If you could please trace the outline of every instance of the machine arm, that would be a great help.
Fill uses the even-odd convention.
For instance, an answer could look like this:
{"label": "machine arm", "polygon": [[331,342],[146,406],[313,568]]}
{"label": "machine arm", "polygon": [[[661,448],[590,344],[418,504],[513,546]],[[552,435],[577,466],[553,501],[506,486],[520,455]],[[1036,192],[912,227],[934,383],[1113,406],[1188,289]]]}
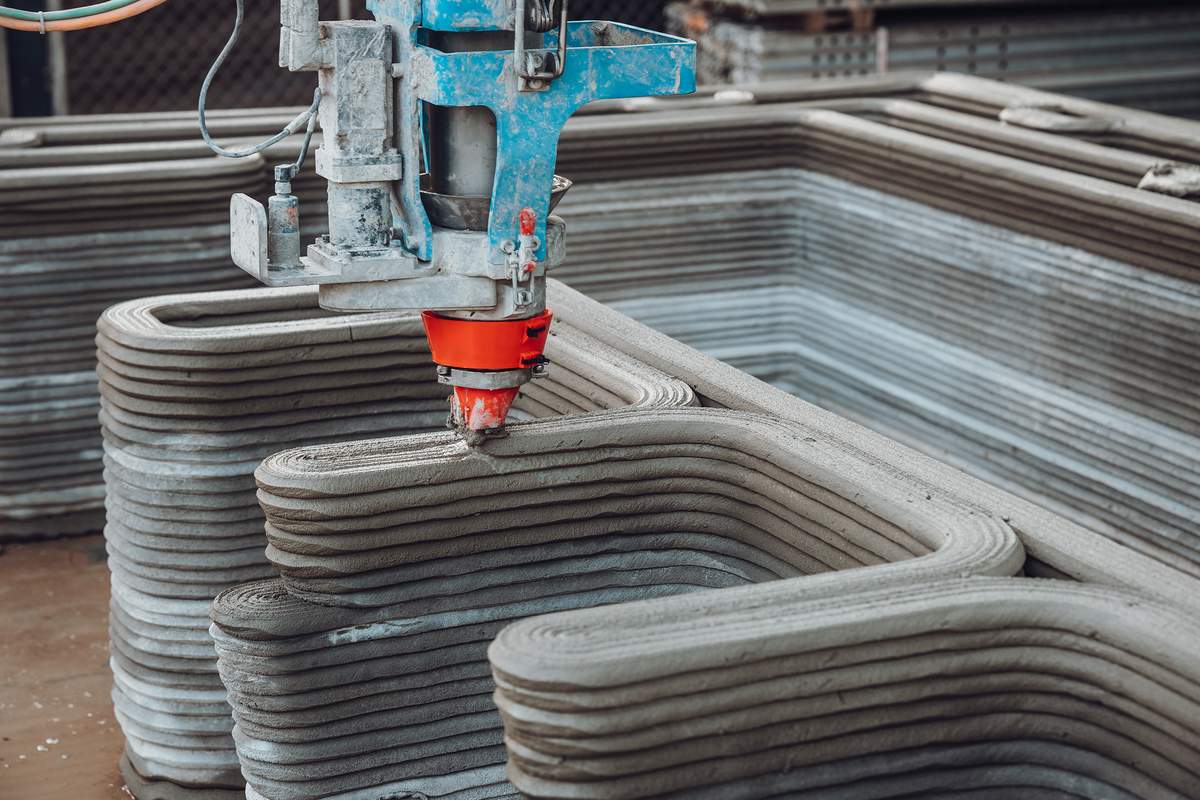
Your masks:
{"label": "machine arm", "polygon": [[320,22],[316,0],[282,0],[280,63],[290,70],[319,72],[323,142],[316,154],[317,173],[328,181],[329,232],[300,254],[295,202],[286,183],[280,183],[268,209],[242,194],[230,205],[234,261],[268,285],[320,284],[322,306],[339,311],[423,310],[440,381],[455,387],[453,422],[473,439],[501,433],[508,409],[520,386],[546,371],[542,353],[552,316],[546,308],[545,274],[565,256],[564,223],[551,213],[571,183],[554,175],[559,134],[572,113],[593,100],[689,93],[695,88],[695,50],[691,41],[612,22],[568,20],[567,0],[371,0],[374,21]]}

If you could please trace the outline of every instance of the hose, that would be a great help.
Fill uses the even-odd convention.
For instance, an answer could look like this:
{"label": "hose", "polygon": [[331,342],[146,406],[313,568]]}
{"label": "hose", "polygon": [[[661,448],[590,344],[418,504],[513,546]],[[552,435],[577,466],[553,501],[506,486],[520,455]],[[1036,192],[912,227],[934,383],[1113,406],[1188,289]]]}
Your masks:
{"label": "hose", "polygon": [[56,11],[34,12],[8,8],[0,5],[0,28],[43,33],[48,32],[77,30],[98,27],[121,21],[148,11],[168,1],[166,0],[108,0],[92,5]]}
{"label": "hose", "polygon": [[258,154],[303,129],[306,131],[298,161],[294,164],[294,170],[298,171],[306,156],[314,131],[321,99],[321,91],[319,87],[314,90],[313,101],[310,107],[293,119],[282,131],[257,145],[241,150],[228,150],[217,143],[209,132],[206,119],[207,96],[211,85],[219,70],[239,40],[244,17],[244,0],[236,0],[236,10],[233,27],[229,38],[210,68],[201,86],[198,103],[198,113],[200,132],[205,143],[212,152],[226,158],[243,158]]}

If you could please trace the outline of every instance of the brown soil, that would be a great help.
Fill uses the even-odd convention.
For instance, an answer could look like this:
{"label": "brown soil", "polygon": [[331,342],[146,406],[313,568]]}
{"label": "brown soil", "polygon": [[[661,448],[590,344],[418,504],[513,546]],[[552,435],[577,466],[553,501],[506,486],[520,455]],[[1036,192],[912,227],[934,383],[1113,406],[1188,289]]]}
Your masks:
{"label": "brown soil", "polygon": [[0,798],[8,800],[111,800],[128,797],[117,769],[123,740],[111,709],[107,636],[108,578],[102,537],[96,536],[65,541],[9,546],[0,551]]}

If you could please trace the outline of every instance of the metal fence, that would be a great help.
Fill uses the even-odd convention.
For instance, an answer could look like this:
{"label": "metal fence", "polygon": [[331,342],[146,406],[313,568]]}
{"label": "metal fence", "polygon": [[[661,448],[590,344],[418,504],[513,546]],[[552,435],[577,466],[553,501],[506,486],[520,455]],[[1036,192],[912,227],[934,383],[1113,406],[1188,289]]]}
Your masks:
{"label": "metal fence", "polygon": [[[25,59],[14,66],[14,81],[18,70],[41,69],[53,114],[74,114],[182,110],[194,107],[202,78],[228,36],[234,12],[234,0],[205,0],[201,2],[173,2],[151,12],[113,26],[46,37],[46,65],[34,65]],[[277,66],[279,0],[246,0],[246,14],[242,40],[228,59],[210,94],[213,108],[294,105],[308,102],[314,82],[313,75],[288,73]],[[661,28],[663,3],[658,0],[576,0],[570,5],[573,18],[604,18]],[[321,0],[323,19],[366,16],[364,0]]]}

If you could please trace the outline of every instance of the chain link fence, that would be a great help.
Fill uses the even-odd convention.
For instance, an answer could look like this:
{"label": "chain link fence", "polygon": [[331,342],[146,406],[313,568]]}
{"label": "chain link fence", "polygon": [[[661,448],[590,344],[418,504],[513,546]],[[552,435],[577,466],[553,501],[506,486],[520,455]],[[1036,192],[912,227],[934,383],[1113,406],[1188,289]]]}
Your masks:
{"label": "chain link fence", "polygon": [[[57,59],[54,107],[61,113],[75,114],[180,110],[193,108],[205,73],[228,37],[234,13],[234,0],[206,0],[194,3],[182,0],[116,25],[58,36],[50,58]],[[241,40],[224,65],[210,92],[210,108],[300,105],[309,103],[315,76],[289,73],[277,66],[279,0],[246,0],[246,14]],[[664,2],[651,0],[576,0],[570,4],[572,19],[603,18],[654,28],[662,28]],[[364,0],[322,0],[322,18],[331,20],[340,16],[367,17]]]}

